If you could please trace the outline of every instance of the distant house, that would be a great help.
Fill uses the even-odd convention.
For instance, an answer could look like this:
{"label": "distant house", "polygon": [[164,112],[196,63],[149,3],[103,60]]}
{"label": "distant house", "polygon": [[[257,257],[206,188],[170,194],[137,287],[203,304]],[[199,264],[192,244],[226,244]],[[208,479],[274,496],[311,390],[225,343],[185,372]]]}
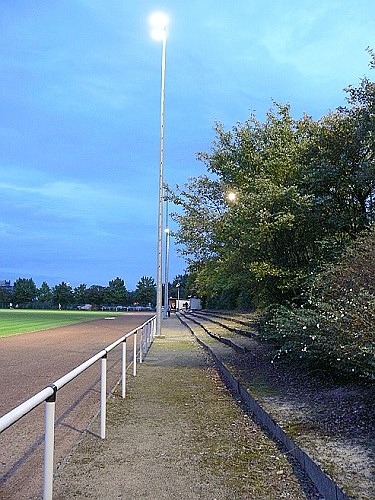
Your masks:
{"label": "distant house", "polygon": [[0,280],[0,288],[4,290],[5,289],[6,291],[13,292],[13,285],[12,285],[10,280]]}

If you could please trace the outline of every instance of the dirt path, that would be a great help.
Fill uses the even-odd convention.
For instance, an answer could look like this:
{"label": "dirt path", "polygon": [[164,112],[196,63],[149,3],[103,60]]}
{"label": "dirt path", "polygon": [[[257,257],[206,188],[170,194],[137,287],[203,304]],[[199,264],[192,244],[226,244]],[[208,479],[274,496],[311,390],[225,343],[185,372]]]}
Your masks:
{"label": "dirt path", "polygon": [[[189,500],[201,499],[208,500],[277,500],[284,499],[297,500],[317,498],[310,495],[306,497],[286,458],[241,409],[224,386],[211,361],[186,329],[171,318],[172,329],[163,330],[166,338],[155,340],[144,364],[140,365],[136,379],[130,378],[128,396],[124,401],[117,393],[108,401],[108,437],[104,440],[97,439],[91,433],[86,434],[72,454],[57,471],[54,484],[54,500],[90,498],[112,500],[116,499]],[[92,431],[97,432],[98,421],[94,421]]]}

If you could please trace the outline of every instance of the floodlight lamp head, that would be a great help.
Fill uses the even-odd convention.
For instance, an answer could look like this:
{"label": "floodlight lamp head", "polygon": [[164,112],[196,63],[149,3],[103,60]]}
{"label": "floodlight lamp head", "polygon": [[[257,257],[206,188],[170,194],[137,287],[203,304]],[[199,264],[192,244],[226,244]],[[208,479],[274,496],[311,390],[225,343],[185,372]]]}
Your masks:
{"label": "floodlight lamp head", "polygon": [[166,36],[166,29],[169,23],[169,18],[167,14],[163,12],[159,11],[150,15],[149,21],[151,29],[151,36],[154,40],[158,41],[162,41]]}

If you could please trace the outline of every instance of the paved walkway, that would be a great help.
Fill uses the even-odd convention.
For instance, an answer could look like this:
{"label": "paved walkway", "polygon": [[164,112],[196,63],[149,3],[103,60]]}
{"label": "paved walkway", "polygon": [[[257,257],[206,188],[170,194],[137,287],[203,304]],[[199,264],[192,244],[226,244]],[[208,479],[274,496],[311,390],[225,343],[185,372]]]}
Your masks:
{"label": "paved walkway", "polygon": [[173,316],[163,321],[163,337],[155,340],[144,363],[138,366],[137,377],[128,376],[127,397],[123,401],[118,390],[108,402],[107,439],[102,440],[97,437],[99,422],[95,421],[90,432],[86,434],[67,460],[59,467],[54,484],[54,499],[88,498],[95,499],[218,499],[278,499],[287,498],[295,500],[305,498],[289,464],[275,446],[242,411],[225,388],[209,358],[187,329]]}

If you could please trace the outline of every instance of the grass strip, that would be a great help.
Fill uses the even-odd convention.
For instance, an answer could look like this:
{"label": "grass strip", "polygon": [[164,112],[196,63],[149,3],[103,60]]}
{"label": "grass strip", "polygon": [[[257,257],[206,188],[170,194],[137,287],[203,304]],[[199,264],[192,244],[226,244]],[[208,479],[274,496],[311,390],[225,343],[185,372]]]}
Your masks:
{"label": "grass strip", "polygon": [[110,316],[122,315],[124,313],[111,313],[100,311],[77,311],[25,310],[17,309],[7,310],[0,310],[0,337],[4,337],[12,335],[43,330],[63,326],[91,321]]}

